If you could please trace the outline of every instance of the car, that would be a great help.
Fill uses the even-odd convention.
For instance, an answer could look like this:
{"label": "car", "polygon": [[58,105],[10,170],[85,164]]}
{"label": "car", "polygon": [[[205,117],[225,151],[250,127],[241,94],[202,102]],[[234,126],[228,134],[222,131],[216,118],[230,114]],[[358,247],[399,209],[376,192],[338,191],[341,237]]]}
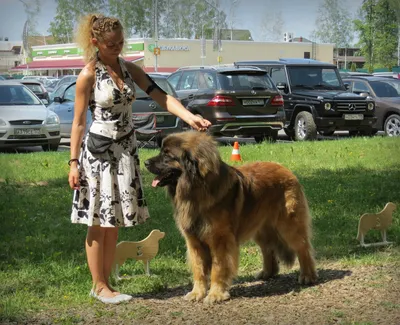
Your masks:
{"label": "car", "polygon": [[221,65],[219,66],[192,66],[180,68],[175,72],[168,76],[167,80],[172,84],[183,104],[190,112],[201,116],[211,122],[208,132],[215,137],[228,136],[228,137],[237,136],[253,137],[258,143],[265,140],[276,141],[279,131],[283,128],[285,121],[285,114],[283,108],[283,99],[279,91],[265,71],[255,67],[236,67],[232,65]]}
{"label": "car", "polygon": [[[132,105],[132,113],[140,113],[155,112],[157,117],[157,129],[161,130],[161,137],[157,140],[160,145],[162,140],[162,137],[170,133],[182,131],[182,123],[180,119],[159,106],[155,101],[136,85],[135,84],[136,94],[136,99]],[[57,114],[60,120],[61,134],[61,138],[70,138],[73,118],[74,114],[74,109],[76,82],[74,82],[68,85],[64,84],[59,89],[65,85],[65,90],[57,90],[57,96],[53,97],[53,102],[47,107]],[[178,98],[174,90],[164,76],[156,75],[150,75],[156,83],[170,95]],[[86,132],[92,122],[91,112],[88,108],[86,120]]]}
{"label": "car", "polygon": [[371,75],[378,77],[392,78],[396,79],[400,79],[400,73],[392,72],[376,72]]}
{"label": "car", "polygon": [[356,94],[367,94],[375,99],[376,106],[375,115],[377,116],[376,131],[383,130],[387,136],[400,136],[400,80],[398,79],[382,77],[376,77],[350,77],[343,80],[348,86],[350,91]]}
{"label": "car", "polygon": [[374,132],[373,126],[377,119],[374,114],[375,106],[373,99],[367,95],[363,96],[351,93],[346,89],[336,66],[332,64],[310,59],[293,59],[289,58],[270,61],[242,61],[233,63],[238,66],[255,66],[266,70],[283,95],[287,120],[284,130],[289,137],[298,141],[315,140],[318,133],[325,135],[331,135],[337,130],[348,130],[368,135]]}
{"label": "car", "polygon": [[26,86],[40,99],[47,105],[49,102],[49,95],[46,89],[42,83],[36,80],[32,79],[25,79],[19,81]]}
{"label": "car", "polygon": [[365,72],[349,71],[339,71],[340,75],[342,78],[356,76],[371,76],[373,75]]}
{"label": "car", "polygon": [[55,89],[64,84],[70,84],[77,81],[78,75],[65,75],[60,77],[58,82],[57,83],[54,87],[54,89]]}
{"label": "car", "polygon": [[54,151],[58,150],[60,139],[60,123],[57,115],[46,108],[46,107],[35,94],[19,81],[5,80],[7,81],[0,81],[0,147],[5,148],[12,148],[24,146],[36,146],[41,145],[44,151]]}
{"label": "car", "polygon": [[55,90],[51,92],[49,92],[49,103],[51,104],[54,100],[55,97],[61,97],[65,90],[70,84],[65,83],[55,88]]}

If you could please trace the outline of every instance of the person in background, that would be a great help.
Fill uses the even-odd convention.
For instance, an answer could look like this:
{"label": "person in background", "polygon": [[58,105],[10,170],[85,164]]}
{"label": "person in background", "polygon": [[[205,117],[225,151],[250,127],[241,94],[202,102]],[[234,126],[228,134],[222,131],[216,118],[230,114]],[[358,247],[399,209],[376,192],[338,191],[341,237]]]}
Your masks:
{"label": "person in background", "polygon": [[[91,273],[93,285],[89,295],[105,303],[114,304],[130,300],[132,296],[118,292],[110,286],[109,279],[114,259],[119,227],[130,227],[144,222],[150,216],[143,193],[138,154],[132,116],[132,103],[135,99],[135,91],[134,82],[159,104],[173,114],[179,117],[194,129],[204,131],[210,126],[210,122],[189,112],[174,98],[166,94],[141,68],[130,62],[124,61],[120,56],[124,43],[123,27],[118,19],[90,13],[81,20],[77,33],[77,41],[84,54],[87,63],[79,75],[76,84],[76,97],[70,144],[70,160],[69,185],[74,190],[71,219],[72,223],[86,224],[88,228],[85,244],[88,264]],[[86,119],[86,109],[91,109],[92,121],[88,135],[84,135]],[[106,151],[103,145],[96,142],[106,140]]]}

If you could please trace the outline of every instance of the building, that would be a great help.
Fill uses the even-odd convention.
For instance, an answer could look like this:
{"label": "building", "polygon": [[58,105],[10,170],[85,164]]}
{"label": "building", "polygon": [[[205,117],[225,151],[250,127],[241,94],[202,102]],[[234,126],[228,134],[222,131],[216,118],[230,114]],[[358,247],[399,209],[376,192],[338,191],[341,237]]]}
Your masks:
{"label": "building", "polygon": [[0,37],[0,74],[4,74],[9,72],[9,70],[20,65],[23,61],[24,62],[22,46],[22,41],[10,41],[6,38],[2,39]]}
{"label": "building", "polygon": [[[215,48],[213,40],[189,39],[160,39],[157,43],[152,39],[127,39],[125,52],[121,55],[127,60],[134,62],[139,65],[147,72],[172,72],[183,66],[229,64],[239,60],[275,60],[281,58],[312,58],[326,62],[333,63],[333,54],[334,44],[322,44],[302,42],[263,42],[228,40],[222,40],[220,47]],[[67,74],[77,74],[83,67],[82,53],[75,43],[61,44],[33,46],[32,51],[33,61],[13,68],[12,71],[19,71],[24,73],[60,76]]]}
{"label": "building", "polygon": [[338,48],[336,53],[336,51],[335,50],[334,57],[334,64],[338,66],[339,69],[350,69],[353,62],[355,63],[357,69],[362,69],[364,66],[366,61],[364,56],[361,55],[361,53],[360,48],[354,47],[349,47],[347,48]]}

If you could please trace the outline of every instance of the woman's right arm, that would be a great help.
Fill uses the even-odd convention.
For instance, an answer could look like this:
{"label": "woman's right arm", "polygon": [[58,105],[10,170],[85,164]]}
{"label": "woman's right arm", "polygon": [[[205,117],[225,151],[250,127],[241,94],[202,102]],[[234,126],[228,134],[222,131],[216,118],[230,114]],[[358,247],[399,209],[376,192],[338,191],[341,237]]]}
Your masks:
{"label": "woman's right arm", "polygon": [[[70,159],[79,159],[80,150],[86,126],[86,118],[90,95],[94,84],[95,76],[94,71],[87,66],[81,72],[78,77],[76,84],[76,91],[74,109],[74,116],[72,124],[70,143]],[[77,161],[73,161],[70,166],[69,180],[69,184],[72,189],[79,189],[79,176],[78,163]]]}

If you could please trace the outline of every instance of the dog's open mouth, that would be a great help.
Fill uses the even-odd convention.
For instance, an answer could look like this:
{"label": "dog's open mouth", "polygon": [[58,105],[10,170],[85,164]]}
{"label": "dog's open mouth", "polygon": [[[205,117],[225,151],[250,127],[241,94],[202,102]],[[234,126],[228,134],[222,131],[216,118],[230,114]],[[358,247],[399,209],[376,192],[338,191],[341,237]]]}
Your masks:
{"label": "dog's open mouth", "polygon": [[179,177],[181,173],[181,171],[177,169],[173,169],[164,174],[158,175],[153,179],[152,183],[152,187],[162,187],[171,184],[175,183]]}

